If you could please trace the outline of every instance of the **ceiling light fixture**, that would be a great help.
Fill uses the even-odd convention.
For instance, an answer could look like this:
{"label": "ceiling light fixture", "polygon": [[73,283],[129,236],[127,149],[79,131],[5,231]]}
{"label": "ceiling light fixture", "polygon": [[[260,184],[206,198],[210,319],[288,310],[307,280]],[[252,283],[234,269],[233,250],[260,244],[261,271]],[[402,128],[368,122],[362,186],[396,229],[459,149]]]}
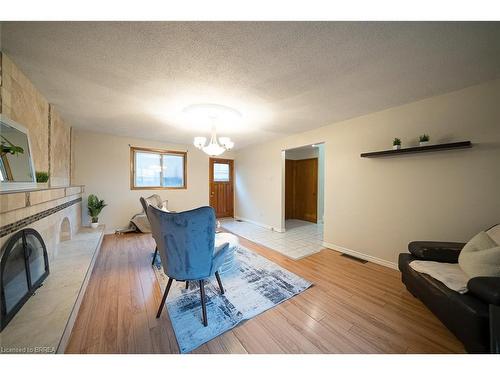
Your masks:
{"label": "ceiling light fixture", "polygon": [[208,145],[206,137],[200,136],[195,137],[193,142],[194,146],[203,151],[210,156],[217,156],[222,154],[223,152],[231,150],[234,146],[234,144],[229,137],[217,137],[216,126],[217,121],[226,121],[232,118],[241,116],[240,113],[231,108],[214,104],[197,104],[189,107],[184,110],[187,113],[191,114],[199,120],[200,117],[206,121],[207,120],[211,122],[211,136]]}

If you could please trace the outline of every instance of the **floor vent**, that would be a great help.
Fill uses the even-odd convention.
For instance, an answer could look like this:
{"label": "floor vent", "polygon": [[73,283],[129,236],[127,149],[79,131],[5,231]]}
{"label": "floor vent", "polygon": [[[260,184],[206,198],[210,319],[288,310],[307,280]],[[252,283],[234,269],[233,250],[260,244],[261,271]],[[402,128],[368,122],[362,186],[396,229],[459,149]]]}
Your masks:
{"label": "floor vent", "polygon": [[242,222],[244,221],[240,219],[236,219],[237,222]]}
{"label": "floor vent", "polygon": [[345,257],[351,260],[353,260],[360,263],[364,264],[368,262],[368,261],[365,260],[348,254],[342,253],[341,256]]}

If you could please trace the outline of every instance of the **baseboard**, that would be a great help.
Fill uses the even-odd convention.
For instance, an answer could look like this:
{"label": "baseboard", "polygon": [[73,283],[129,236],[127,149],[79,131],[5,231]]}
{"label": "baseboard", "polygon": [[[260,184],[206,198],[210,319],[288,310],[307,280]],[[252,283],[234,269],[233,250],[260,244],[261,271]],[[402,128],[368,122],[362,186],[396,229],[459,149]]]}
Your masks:
{"label": "baseboard", "polygon": [[239,220],[253,224],[266,229],[282,233],[286,232],[285,231],[285,230],[281,228],[275,228],[271,226],[246,218],[237,216],[234,216],[234,219]]}
{"label": "baseboard", "polygon": [[366,260],[373,263],[397,270],[399,269],[397,263],[392,262],[379,258],[369,255],[353,250],[337,245],[326,242],[323,241],[323,245],[327,248],[341,252],[358,258]]}

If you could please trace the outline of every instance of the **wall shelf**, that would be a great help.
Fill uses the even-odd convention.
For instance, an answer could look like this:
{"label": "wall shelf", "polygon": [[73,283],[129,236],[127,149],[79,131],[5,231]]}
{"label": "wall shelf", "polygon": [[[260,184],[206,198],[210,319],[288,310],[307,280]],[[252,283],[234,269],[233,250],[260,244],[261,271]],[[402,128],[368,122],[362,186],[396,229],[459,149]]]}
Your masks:
{"label": "wall shelf", "polygon": [[438,144],[423,146],[404,148],[397,150],[392,149],[390,150],[379,151],[364,153],[360,154],[361,157],[375,157],[396,156],[402,154],[406,154],[426,152],[440,151],[456,149],[461,149],[473,147],[471,141],[462,141],[460,142],[454,142],[450,143]]}

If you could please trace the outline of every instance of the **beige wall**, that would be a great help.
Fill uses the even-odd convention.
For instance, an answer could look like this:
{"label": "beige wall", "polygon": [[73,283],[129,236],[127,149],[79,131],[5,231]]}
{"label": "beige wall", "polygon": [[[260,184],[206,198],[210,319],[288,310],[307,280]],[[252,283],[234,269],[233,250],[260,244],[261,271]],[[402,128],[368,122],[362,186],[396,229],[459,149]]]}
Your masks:
{"label": "beige wall", "polygon": [[71,129],[64,121],[59,114],[56,112],[51,104],[50,109],[50,144],[51,148],[50,157],[50,174],[51,186],[68,186],[70,183],[70,171]]}
{"label": "beige wall", "polygon": [[[497,195],[500,190],[500,79],[488,83],[349,120],[265,144],[261,144],[238,151],[236,155],[236,216],[278,229],[282,228],[283,195],[281,150],[325,141],[325,190],[324,241],[334,248],[359,253],[365,257],[393,267],[398,254],[405,250],[408,242],[415,239],[465,241],[477,232],[500,221],[500,200]],[[372,159],[359,157],[360,153],[391,148],[393,137],[400,137],[404,147],[418,144],[418,134],[430,133],[432,143],[469,140],[475,144],[471,149]]]}
{"label": "beige wall", "polygon": [[[177,211],[181,211],[205,205],[209,203],[208,175],[209,169],[208,156],[193,146],[172,144],[91,132],[73,129],[73,169],[74,183],[85,185],[84,207],[86,207],[86,197],[92,193],[105,200],[108,206],[104,208],[100,217],[100,222],[105,223],[107,232],[112,232],[116,229],[126,227],[131,217],[142,210],[139,200],[140,196],[147,196],[157,193],[165,200],[169,200],[169,209]],[[129,145],[143,147],[148,147],[169,150],[187,151],[187,189],[163,190],[130,190],[130,150]],[[87,225],[89,219],[85,208],[82,220],[83,225]],[[232,158],[230,153],[226,152],[220,157],[225,158]]]}
{"label": "beige wall", "polygon": [[5,53],[0,53],[1,63],[1,102],[0,111],[4,115],[27,128],[29,132],[35,171],[48,171],[51,175],[50,186],[68,186],[70,181],[70,127],[62,119],[55,108],[51,105]]}

